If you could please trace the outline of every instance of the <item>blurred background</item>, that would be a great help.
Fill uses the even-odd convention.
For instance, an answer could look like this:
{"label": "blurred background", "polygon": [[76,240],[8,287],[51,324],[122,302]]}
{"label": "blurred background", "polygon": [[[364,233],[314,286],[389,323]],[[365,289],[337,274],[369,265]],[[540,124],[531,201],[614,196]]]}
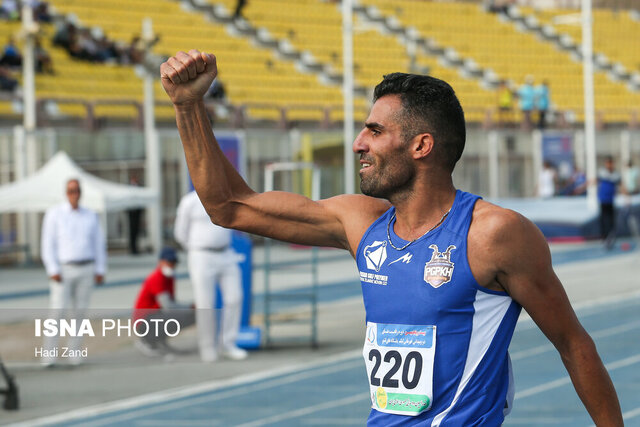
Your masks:
{"label": "blurred background", "polygon": [[[555,265],[573,303],[583,304],[579,315],[592,318],[591,330],[608,325],[600,337],[618,336],[605,359],[614,359],[614,369],[630,368],[613,380],[623,393],[625,416],[637,419],[638,353],[626,345],[638,342],[637,242],[640,205],[640,4],[635,0],[479,0],[473,1],[363,0],[0,0],[0,336],[0,353],[22,385],[23,410],[5,419],[18,422],[180,386],[198,385],[194,390],[222,390],[234,382],[199,385],[202,381],[233,380],[249,373],[283,369],[336,356],[352,373],[327,380],[319,392],[347,379],[355,394],[367,389],[359,351],[364,317],[357,274],[347,253],[326,249],[315,250],[244,236],[239,250],[245,255],[243,327],[255,326],[245,348],[262,348],[243,363],[202,366],[194,354],[183,359],[191,364],[152,363],[134,351],[131,340],[100,341],[88,365],[76,370],[42,371],[30,351],[39,341],[32,336],[33,309],[47,309],[48,289],[39,249],[43,212],[64,199],[66,179],[80,176],[83,190],[81,204],[98,211],[107,239],[109,266],[105,286],[97,290],[91,306],[102,317],[128,315],[141,282],[155,265],[157,252],[165,245],[176,246],[173,230],[178,202],[191,186],[171,105],[159,82],[159,65],[178,51],[196,49],[216,54],[219,72],[205,99],[214,131],[226,155],[255,191],[281,189],[320,198],[359,191],[356,159],[350,148],[370,109],[373,89],[386,73],[403,72],[433,75],[450,83],[462,103],[467,121],[467,146],[453,176],[455,186],[521,212],[535,222],[551,242]],[[543,402],[522,403],[513,425],[584,425],[590,421],[577,398],[565,404],[567,393],[554,378],[565,374],[558,360],[537,358],[550,347],[524,323],[525,332],[515,346],[521,360],[536,354],[536,369],[515,362],[528,378],[522,398],[556,388]],[[610,155],[628,191],[635,175],[635,194],[619,195],[618,245],[604,249],[600,243],[595,179],[598,169]],[[246,402],[219,400],[220,426],[242,421],[260,426],[262,413],[242,409],[262,400],[261,409],[275,411],[274,425],[298,425],[297,421],[278,423],[280,411],[295,416],[297,408],[282,410],[277,393],[265,393]],[[367,393],[346,403],[359,402],[332,424],[362,425],[369,405]],[[272,329],[278,322],[305,346],[274,347]],[[178,299],[190,300],[191,288],[183,261],[176,272]],[[187,415],[182,411],[143,425],[181,425],[169,418]],[[553,416],[573,412],[550,423],[538,409],[547,403]],[[40,424],[66,424],[64,415],[44,419]],[[139,224],[136,252],[132,250],[132,223]],[[615,301],[594,308],[593,299],[617,297]],[[68,417],[87,420],[93,412],[79,411]],[[296,326],[291,320],[303,311],[306,323]],[[289,390],[293,402],[307,391]],[[193,348],[193,331],[183,339]],[[322,416],[315,425],[328,425]]]}
{"label": "blurred background", "polygon": [[[469,131],[468,146],[454,175],[456,186],[492,198],[535,197],[538,172],[542,167],[543,138],[563,152],[565,163],[554,162],[559,173],[558,194],[565,192],[576,169],[588,172],[588,158],[598,163],[606,155],[614,155],[619,169],[640,155],[638,128],[640,101],[640,16],[631,0],[593,0],[593,122],[595,143],[590,154],[585,112],[581,12],[579,0],[477,1],[360,0],[354,4],[348,58],[344,58],[342,4],[336,1],[228,0],[26,1],[33,10],[33,24],[22,24],[20,2],[4,0],[0,27],[2,91],[0,95],[0,185],[32,175],[58,151],[64,151],[85,171],[114,182],[151,187],[159,195],[158,218],[142,221],[142,247],[150,248],[170,239],[176,204],[189,185],[171,106],[157,79],[159,63],[179,50],[198,49],[217,54],[220,74],[206,99],[216,131],[236,135],[242,145],[240,165],[253,189],[264,190],[264,166],[269,162],[299,160],[313,163],[322,169],[321,198],[357,188],[357,176],[344,153],[346,129],[343,85],[348,89],[356,133],[366,116],[373,88],[386,73],[399,71],[429,74],[447,80],[456,91],[465,110]],[[19,225],[27,220],[6,209],[0,215],[0,245],[37,244],[38,228]],[[107,208],[106,220],[110,250],[127,249],[127,213]],[[545,82],[548,96],[542,108],[520,105],[527,100],[517,96],[528,81],[536,91]],[[34,77],[22,69],[28,51],[33,51]],[[352,63],[352,73],[344,70],[344,63]],[[539,123],[539,111],[545,111],[544,123]]]}

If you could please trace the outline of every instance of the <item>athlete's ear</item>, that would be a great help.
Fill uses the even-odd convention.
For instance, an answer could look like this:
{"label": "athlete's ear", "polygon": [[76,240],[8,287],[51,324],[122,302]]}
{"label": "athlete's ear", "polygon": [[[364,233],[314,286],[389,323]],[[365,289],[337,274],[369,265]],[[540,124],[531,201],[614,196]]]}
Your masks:
{"label": "athlete's ear", "polygon": [[422,133],[415,136],[412,142],[412,152],[413,158],[417,160],[425,157],[429,155],[433,149],[434,144],[434,140],[432,134],[428,133]]}

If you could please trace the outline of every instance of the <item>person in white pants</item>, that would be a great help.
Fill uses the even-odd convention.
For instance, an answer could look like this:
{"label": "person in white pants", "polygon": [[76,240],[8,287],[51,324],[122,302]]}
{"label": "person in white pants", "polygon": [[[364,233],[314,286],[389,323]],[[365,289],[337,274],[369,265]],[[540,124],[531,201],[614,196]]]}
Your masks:
{"label": "person in white pants", "polygon": [[[178,207],[174,230],[175,239],[188,253],[188,270],[193,287],[196,310],[196,321],[200,354],[202,361],[211,362],[217,360],[219,353],[228,358],[235,360],[247,358],[247,352],[236,345],[240,321],[243,297],[241,274],[239,263],[243,258],[231,248],[231,230],[220,227],[212,223],[196,193],[192,191],[182,198]],[[217,329],[215,308],[216,302],[216,283],[219,283],[223,301],[221,320],[221,328]],[[221,352],[217,351],[220,344]]]}
{"label": "person in white pants", "polygon": [[[72,179],[67,182],[66,189],[67,202],[50,208],[45,215],[42,228],[41,249],[41,257],[49,277],[51,317],[56,318],[68,317],[82,320],[89,303],[94,284],[99,285],[103,283],[106,266],[106,247],[105,238],[96,213],[79,205],[81,193],[80,182],[76,179]],[[57,346],[59,337],[45,337],[43,348],[54,352],[47,352],[48,356],[41,359],[44,366],[53,366],[58,358],[54,354],[64,354]],[[69,354],[77,355],[82,342],[82,337],[70,337],[68,344]],[[68,359],[73,366],[82,363],[82,358],[75,356]]]}

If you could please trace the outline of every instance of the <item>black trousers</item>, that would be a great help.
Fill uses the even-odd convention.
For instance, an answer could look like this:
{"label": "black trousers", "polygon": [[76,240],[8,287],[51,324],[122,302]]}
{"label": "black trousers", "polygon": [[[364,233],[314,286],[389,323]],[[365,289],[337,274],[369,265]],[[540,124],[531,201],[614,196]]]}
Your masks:
{"label": "black trousers", "polygon": [[143,211],[142,209],[134,209],[128,211],[129,225],[129,238],[130,254],[137,254],[138,252],[137,240],[139,235],[141,218]]}
{"label": "black trousers", "polygon": [[600,220],[601,236],[603,240],[610,236],[610,234],[615,233],[615,211],[613,203],[600,203]]}

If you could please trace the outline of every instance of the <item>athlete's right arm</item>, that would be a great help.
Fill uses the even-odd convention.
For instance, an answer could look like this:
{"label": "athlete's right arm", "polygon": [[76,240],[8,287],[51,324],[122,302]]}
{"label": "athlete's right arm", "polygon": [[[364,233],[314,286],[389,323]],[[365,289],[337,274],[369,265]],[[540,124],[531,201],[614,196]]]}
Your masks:
{"label": "athlete's right arm", "polygon": [[216,58],[212,55],[193,50],[188,53],[180,52],[161,65],[162,85],[174,104],[178,129],[180,134],[190,175],[199,197],[213,222],[224,227],[236,229],[281,240],[302,244],[337,247],[347,249],[354,253],[360,239],[371,222],[389,206],[385,201],[357,195],[344,195],[316,202],[299,195],[283,192],[256,193],[246,183],[226,158],[217,143],[204,106],[203,97],[217,73]]}

